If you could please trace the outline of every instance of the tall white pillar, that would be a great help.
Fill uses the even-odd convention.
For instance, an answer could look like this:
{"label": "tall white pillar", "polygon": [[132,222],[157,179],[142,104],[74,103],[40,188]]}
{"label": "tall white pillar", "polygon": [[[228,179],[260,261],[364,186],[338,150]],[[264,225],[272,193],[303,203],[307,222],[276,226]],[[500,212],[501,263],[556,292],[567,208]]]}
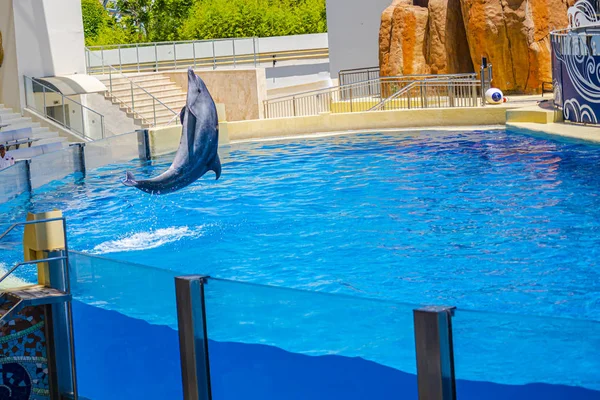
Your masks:
{"label": "tall white pillar", "polygon": [[85,74],[85,48],[81,4],[81,0],[0,0],[0,31],[3,37],[4,62],[0,69],[0,102],[20,113],[25,106],[24,75],[32,77],[46,77],[77,74]]}

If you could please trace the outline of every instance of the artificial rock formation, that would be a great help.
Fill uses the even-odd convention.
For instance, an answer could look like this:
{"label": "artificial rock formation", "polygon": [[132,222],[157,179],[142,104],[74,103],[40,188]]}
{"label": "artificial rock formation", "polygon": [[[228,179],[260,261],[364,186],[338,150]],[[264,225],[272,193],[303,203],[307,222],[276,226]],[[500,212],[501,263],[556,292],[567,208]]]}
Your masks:
{"label": "artificial rock formation", "polygon": [[448,73],[471,72],[479,69],[481,58],[485,56],[493,66],[494,80],[493,85],[508,92],[537,92],[544,81],[551,81],[551,68],[550,31],[568,26],[567,9],[575,0],[413,0],[396,0],[383,12],[380,33],[380,64],[382,76],[387,76],[417,73]]}

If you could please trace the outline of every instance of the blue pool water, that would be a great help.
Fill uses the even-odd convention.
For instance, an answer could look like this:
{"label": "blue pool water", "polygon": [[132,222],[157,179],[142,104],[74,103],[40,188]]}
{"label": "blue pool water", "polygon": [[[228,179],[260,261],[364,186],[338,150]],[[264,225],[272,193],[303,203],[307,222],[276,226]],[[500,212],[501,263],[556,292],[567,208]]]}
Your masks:
{"label": "blue pool water", "polygon": [[451,304],[472,309],[599,319],[600,301],[600,173],[600,147],[577,143],[565,143],[500,131],[447,132],[430,131],[336,136],[305,140],[237,144],[220,148],[225,170],[219,182],[210,174],[190,187],[172,195],[152,197],[119,184],[127,168],[141,176],[156,174],[168,165],[171,157],[163,157],[144,167],[136,162],[89,171],[86,179],[77,181],[70,177],[47,186],[30,198],[23,196],[0,206],[6,222],[23,220],[26,211],[42,211],[57,207],[68,217],[71,249],[147,264],[182,273],[201,273],[224,278],[320,291],[350,294],[414,303]]}
{"label": "blue pool water", "polygon": [[[70,247],[88,254],[154,266],[154,270],[74,256],[77,271],[74,292],[78,300],[75,314],[77,350],[83,394],[95,399],[140,397],[162,399],[162,391],[180,390],[179,381],[173,275],[198,273],[226,279],[322,292],[318,295],[214,280],[207,287],[207,311],[217,400],[240,398],[230,380],[254,382],[252,395],[240,384],[248,398],[332,398],[361,399],[366,397],[351,385],[359,378],[386,393],[376,398],[394,398],[400,380],[407,398],[416,398],[412,309],[411,304],[451,304],[459,307],[454,320],[455,356],[461,399],[480,399],[496,392],[499,398],[600,399],[599,361],[596,356],[600,340],[600,280],[598,256],[600,240],[600,147],[574,142],[561,142],[499,130],[495,131],[430,131],[334,136],[301,140],[238,144],[220,148],[224,174],[218,182],[210,174],[179,193],[153,197],[119,184],[127,169],[139,176],[155,175],[171,163],[168,155],[145,165],[136,161],[89,171],[86,178],[70,176],[0,206],[5,223],[22,221],[28,211],[39,212],[58,207],[67,215]],[[278,374],[310,380],[324,378],[313,394],[293,388],[281,378],[258,382]],[[169,368],[169,375],[136,386],[127,381],[132,370],[143,377]],[[100,370],[104,381],[116,381],[134,391],[120,397],[97,383]],[[21,257],[18,247],[3,247],[1,264],[9,265]],[[351,372],[348,376],[332,373],[332,364]],[[32,270],[21,270],[22,279],[34,279]],[[332,397],[326,388],[341,389]]]}

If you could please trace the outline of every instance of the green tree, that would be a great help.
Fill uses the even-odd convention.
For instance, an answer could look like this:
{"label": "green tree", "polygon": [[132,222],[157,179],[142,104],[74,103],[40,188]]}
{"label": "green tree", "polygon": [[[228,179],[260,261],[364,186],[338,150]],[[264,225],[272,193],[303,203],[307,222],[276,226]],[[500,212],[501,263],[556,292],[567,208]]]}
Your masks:
{"label": "green tree", "polygon": [[190,9],[194,3],[194,0],[153,0],[150,22],[150,41],[176,41],[181,39],[180,34],[180,28],[182,24],[188,16]]}
{"label": "green tree", "polygon": [[102,5],[98,0],[82,0],[82,10],[84,33],[86,39],[86,43],[97,40],[99,34],[103,27],[107,22],[110,17]]}

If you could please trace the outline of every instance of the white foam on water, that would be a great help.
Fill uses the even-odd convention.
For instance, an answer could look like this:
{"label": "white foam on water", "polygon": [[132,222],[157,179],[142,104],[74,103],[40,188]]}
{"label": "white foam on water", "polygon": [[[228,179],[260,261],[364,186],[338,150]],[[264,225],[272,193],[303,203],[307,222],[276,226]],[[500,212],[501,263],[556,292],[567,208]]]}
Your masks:
{"label": "white foam on water", "polygon": [[136,251],[146,250],[156,248],[166,244],[178,241],[184,238],[197,237],[201,235],[202,226],[195,229],[191,229],[186,226],[184,227],[172,227],[159,229],[146,232],[139,232],[119,239],[104,242],[94,247],[89,253],[96,254],[104,254],[117,252]]}
{"label": "white foam on water", "polygon": [[[24,286],[31,284],[31,283],[17,277],[13,274],[8,277],[0,283],[0,289],[14,288]],[[6,264],[0,262],[0,277],[4,275],[9,269]]]}

